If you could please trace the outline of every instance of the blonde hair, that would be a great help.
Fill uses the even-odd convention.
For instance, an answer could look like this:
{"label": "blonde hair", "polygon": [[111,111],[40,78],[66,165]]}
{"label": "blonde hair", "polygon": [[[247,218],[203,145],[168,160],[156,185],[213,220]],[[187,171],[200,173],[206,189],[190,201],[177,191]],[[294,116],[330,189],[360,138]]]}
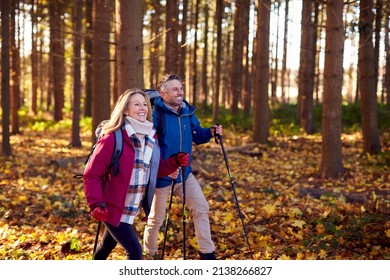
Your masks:
{"label": "blonde hair", "polygon": [[148,110],[146,119],[152,123],[152,109],[149,97],[145,92],[137,88],[133,88],[127,90],[120,95],[116,103],[112,112],[109,120],[104,125],[101,134],[103,135],[119,129],[123,123],[125,119],[125,111],[128,109],[129,103],[132,97],[137,94],[141,94],[145,99],[147,104]]}

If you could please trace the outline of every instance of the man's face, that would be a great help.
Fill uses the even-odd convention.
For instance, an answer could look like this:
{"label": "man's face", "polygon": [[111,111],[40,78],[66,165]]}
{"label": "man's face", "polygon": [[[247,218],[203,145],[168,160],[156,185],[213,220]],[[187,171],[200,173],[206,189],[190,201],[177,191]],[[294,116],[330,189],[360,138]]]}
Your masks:
{"label": "man's face", "polygon": [[171,80],[166,83],[166,89],[161,92],[161,96],[165,102],[166,103],[171,107],[177,111],[180,107],[183,101],[184,95],[183,87],[181,82],[178,80]]}

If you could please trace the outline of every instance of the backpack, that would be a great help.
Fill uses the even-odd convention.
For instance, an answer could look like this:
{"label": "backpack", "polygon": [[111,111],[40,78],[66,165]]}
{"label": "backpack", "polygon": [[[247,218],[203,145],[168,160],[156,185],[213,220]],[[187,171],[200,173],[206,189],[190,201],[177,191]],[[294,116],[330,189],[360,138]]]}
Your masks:
{"label": "backpack", "polygon": [[[116,176],[119,170],[119,159],[122,153],[123,145],[122,131],[123,125],[118,129],[114,132],[115,136],[115,147],[112,155],[111,162],[107,169],[107,173],[113,167],[112,174],[114,176]],[[155,99],[160,96],[158,91],[154,89],[144,89],[143,91],[148,94],[152,107],[153,107]],[[103,120],[98,126],[95,131],[96,140],[99,140],[101,136],[101,131],[104,125],[108,120]],[[90,152],[84,164],[86,166],[89,162],[96,145],[96,142],[92,147]],[[81,178],[84,176],[81,174],[77,174],[72,177],[77,178]]]}

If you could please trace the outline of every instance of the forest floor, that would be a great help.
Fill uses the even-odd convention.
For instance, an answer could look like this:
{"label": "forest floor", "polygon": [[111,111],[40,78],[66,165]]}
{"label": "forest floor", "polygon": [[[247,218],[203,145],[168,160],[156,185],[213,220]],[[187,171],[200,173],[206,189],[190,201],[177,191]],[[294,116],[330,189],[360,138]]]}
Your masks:
{"label": "forest floor", "polygon": [[[240,208],[249,239],[250,248],[247,243],[231,183],[220,146],[211,139],[210,143],[194,147],[193,171],[202,186],[210,207],[210,225],[218,259],[235,260],[255,259],[261,260],[291,259],[316,260],[353,260],[390,259],[390,133],[382,135],[382,154],[374,156],[361,155],[362,143],[360,134],[343,135],[343,164],[346,172],[338,179],[322,179],[316,176],[321,157],[321,137],[304,135],[275,138],[272,145],[267,146],[252,144],[248,135],[224,132],[224,145]],[[11,136],[13,156],[8,158],[0,157],[0,259],[76,259],[81,260],[90,259],[98,223],[90,218],[84,195],[82,180],[73,178],[74,174],[82,172],[84,162],[91,146],[88,135],[83,135],[83,148],[73,148],[69,146],[70,133],[59,130],[40,132],[25,130],[23,134]],[[171,222],[165,252],[165,259],[181,259],[183,255],[182,203],[174,197],[170,218]],[[197,248],[192,219],[188,211],[186,247],[188,259],[198,259]],[[145,223],[142,212],[135,224],[141,240]],[[114,259],[126,259],[123,251],[118,245],[109,258]],[[159,236],[161,246],[164,232],[163,228]]]}

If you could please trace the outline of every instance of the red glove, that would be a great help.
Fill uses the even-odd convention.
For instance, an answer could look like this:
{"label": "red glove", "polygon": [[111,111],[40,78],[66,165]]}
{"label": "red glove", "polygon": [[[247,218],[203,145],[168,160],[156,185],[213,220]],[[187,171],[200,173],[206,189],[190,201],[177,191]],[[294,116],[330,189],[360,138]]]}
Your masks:
{"label": "red glove", "polygon": [[107,221],[108,217],[108,212],[107,208],[103,208],[101,205],[96,206],[91,212],[92,217],[99,221]]}
{"label": "red glove", "polygon": [[180,153],[175,154],[170,157],[170,160],[174,162],[178,167],[184,167],[189,165],[190,159],[190,155],[188,153],[182,152],[178,152]]}

